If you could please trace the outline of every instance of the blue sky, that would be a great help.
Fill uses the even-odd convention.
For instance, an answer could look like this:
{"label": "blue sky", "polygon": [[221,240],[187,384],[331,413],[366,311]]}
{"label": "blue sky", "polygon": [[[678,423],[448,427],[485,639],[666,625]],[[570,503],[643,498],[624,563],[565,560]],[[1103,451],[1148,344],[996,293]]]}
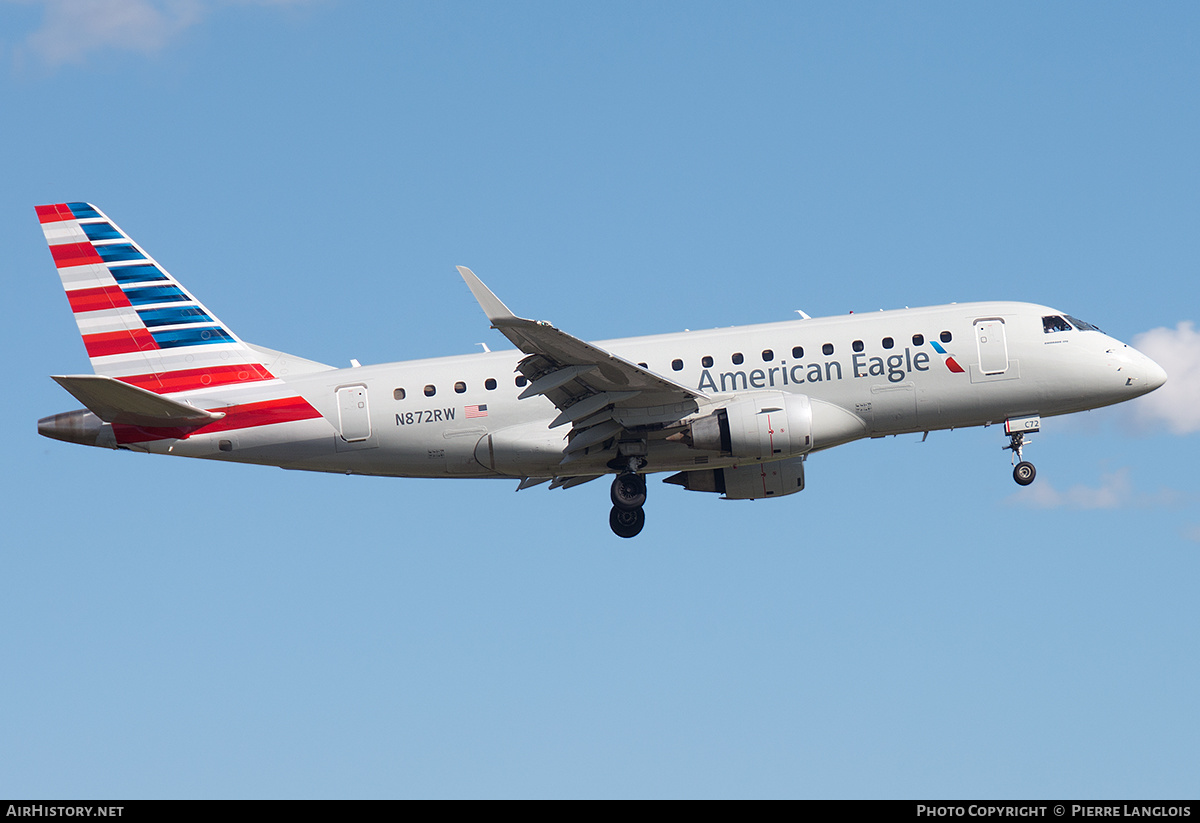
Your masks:
{"label": "blue sky", "polygon": [[[1200,427],[1200,233],[1200,10],[1193,4],[661,4],[48,1],[0,1],[0,145],[7,160],[0,215],[11,285],[2,339],[10,354],[0,611],[0,795],[54,797],[643,796],[938,797],[1195,797],[1199,770],[1200,490],[1194,471]],[[32,209],[36,203],[94,201],[246,340],[334,364],[381,362],[502,347],[452,267],[469,264],[515,310],[591,339],[937,303],[1010,298],[1052,304],[1145,349],[1170,372],[1166,388],[1124,407],[1046,421],[1027,453],[1040,477],[1019,492],[995,428],[860,442],[812,458],[804,493],[776,501],[726,502],[652,482],[646,531],[627,542],[607,531],[607,484],[514,493],[515,482],[439,481],[326,476],[85,449],[37,437],[36,419],[77,405],[47,375],[87,371],[87,361]]]}

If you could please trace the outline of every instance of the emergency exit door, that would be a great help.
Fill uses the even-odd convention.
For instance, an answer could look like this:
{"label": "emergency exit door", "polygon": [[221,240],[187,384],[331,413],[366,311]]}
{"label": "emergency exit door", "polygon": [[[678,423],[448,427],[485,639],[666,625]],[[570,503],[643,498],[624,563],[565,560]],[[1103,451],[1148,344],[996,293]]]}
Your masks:
{"label": "emergency exit door", "polygon": [[351,386],[337,389],[340,428],[342,439],[348,442],[362,441],[370,438],[371,432],[366,386]]}

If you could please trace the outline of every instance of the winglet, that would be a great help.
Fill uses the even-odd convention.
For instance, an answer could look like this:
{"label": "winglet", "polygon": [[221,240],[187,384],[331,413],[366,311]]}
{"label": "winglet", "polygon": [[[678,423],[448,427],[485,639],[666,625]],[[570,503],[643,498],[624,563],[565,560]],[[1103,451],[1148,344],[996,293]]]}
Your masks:
{"label": "winglet", "polygon": [[511,319],[517,319],[504,303],[468,268],[464,266],[457,266],[458,271],[470,289],[473,295],[490,321],[494,323],[498,320]]}

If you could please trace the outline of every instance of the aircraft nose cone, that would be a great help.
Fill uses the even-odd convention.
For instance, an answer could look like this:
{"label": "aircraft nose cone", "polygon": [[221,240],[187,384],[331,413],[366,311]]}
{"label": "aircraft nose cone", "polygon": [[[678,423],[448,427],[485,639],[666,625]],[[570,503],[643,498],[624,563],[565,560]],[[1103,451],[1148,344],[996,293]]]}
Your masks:
{"label": "aircraft nose cone", "polygon": [[1152,391],[1162,386],[1167,380],[1167,375],[1164,369],[1154,361],[1145,356],[1145,386],[1147,391]]}

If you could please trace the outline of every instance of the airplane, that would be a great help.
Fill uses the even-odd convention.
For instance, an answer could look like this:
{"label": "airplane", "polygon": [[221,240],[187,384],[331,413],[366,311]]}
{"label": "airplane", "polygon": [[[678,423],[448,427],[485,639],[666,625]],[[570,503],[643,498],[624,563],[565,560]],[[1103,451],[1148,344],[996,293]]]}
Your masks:
{"label": "airplane", "polygon": [[39,419],[38,433],[57,440],[100,447],[345,474],[411,477],[501,478],[518,481],[517,491],[541,484],[567,489],[611,474],[610,529],[621,538],[634,537],[644,528],[648,473],[671,472],[664,482],[731,500],[778,498],[803,490],[808,455],[861,439],[1003,423],[1017,484],[1033,483],[1037,470],[1022,456],[1028,435],[1039,431],[1041,419],[1124,402],[1164,385],[1166,372],[1149,358],[1090,324],[1056,309],[1022,302],[978,302],[789,321],[586,343],[546,322],[516,316],[469,268],[457,269],[490,322],[518,349],[393,363],[338,368],[244,342],[97,207],[76,201],[35,207],[95,373],[52,377],[86,408]]}

